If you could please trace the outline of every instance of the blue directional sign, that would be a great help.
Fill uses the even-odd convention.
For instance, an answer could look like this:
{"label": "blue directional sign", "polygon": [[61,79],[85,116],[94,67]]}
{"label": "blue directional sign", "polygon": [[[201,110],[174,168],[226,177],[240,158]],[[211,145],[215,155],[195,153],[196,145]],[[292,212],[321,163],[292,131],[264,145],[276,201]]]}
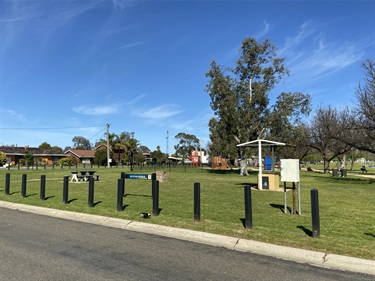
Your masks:
{"label": "blue directional sign", "polygon": [[151,180],[151,175],[147,174],[125,174],[125,178],[130,179],[147,179]]}

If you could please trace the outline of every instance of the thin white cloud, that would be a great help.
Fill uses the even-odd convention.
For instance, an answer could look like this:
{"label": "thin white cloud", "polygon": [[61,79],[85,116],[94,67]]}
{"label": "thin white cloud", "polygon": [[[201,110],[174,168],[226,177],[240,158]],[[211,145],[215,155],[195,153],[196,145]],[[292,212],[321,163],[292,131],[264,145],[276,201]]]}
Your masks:
{"label": "thin white cloud", "polygon": [[182,110],[176,105],[172,105],[166,104],[168,105],[163,105],[152,108],[141,112],[138,110],[135,114],[136,116],[147,119],[152,120],[162,120],[180,113]]}
{"label": "thin white cloud", "polygon": [[263,29],[254,37],[257,38],[261,38],[265,36],[265,35],[269,33],[270,29],[270,26],[268,22],[266,21],[268,20],[263,20]]}
{"label": "thin white cloud", "polygon": [[117,106],[110,105],[108,106],[95,106],[84,105],[80,106],[72,108],[72,112],[73,111],[79,114],[88,115],[106,115],[116,113],[118,110]]}
{"label": "thin white cloud", "polygon": [[197,114],[192,114],[193,117],[188,119],[182,120],[177,121],[171,120],[170,124],[168,124],[169,127],[177,131],[181,131],[191,133],[195,135],[204,135],[208,136],[209,132],[208,129],[208,124],[210,119],[214,117],[214,115],[211,108],[207,107]]}
{"label": "thin white cloud", "polygon": [[0,38],[2,43],[0,51],[3,53],[12,47],[12,43],[25,32],[34,32],[38,36],[44,37],[43,44],[48,41],[50,34],[55,34],[58,28],[70,22],[75,18],[88,11],[97,7],[101,4],[101,1],[73,1],[59,2],[57,6],[55,1],[45,2],[47,1],[9,1],[4,4],[3,9],[7,9],[4,17],[0,18]]}
{"label": "thin white cloud", "polygon": [[284,55],[282,54],[285,52],[289,52],[293,47],[298,46],[305,42],[305,40],[311,36],[314,32],[314,30],[311,26],[311,22],[304,22],[300,27],[299,33],[297,35],[286,38],[283,48],[280,49],[280,54]]}
{"label": "thin white cloud", "polygon": [[352,42],[348,41],[344,42],[337,42],[326,40],[323,33],[318,33],[310,23],[304,23],[300,28],[300,32],[293,37],[287,38],[283,47],[281,50],[280,55],[286,58],[287,67],[291,70],[292,77],[297,77],[300,82],[312,81],[341,70],[359,62],[363,59],[364,50],[368,45],[364,39],[362,42]]}
{"label": "thin white cloud", "polygon": [[118,50],[130,48],[139,46],[144,44],[144,42],[135,42],[133,43],[125,44],[121,46],[111,49],[113,50]]}
{"label": "thin white cloud", "polygon": [[118,8],[123,9],[132,5],[135,3],[135,0],[112,0],[112,2],[115,8]]}
{"label": "thin white cloud", "polygon": [[11,118],[19,121],[25,122],[28,120],[23,116],[24,115],[13,110],[9,109],[0,108],[0,112],[3,118],[4,115]]}

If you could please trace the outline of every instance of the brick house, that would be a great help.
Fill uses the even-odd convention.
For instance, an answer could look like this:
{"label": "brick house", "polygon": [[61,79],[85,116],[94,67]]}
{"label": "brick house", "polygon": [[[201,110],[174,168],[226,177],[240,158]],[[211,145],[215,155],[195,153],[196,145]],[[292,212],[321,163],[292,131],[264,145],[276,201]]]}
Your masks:
{"label": "brick house", "polygon": [[73,157],[76,159],[76,163],[79,164],[92,164],[95,157],[95,151],[97,150],[88,150],[74,149],[70,149],[65,152],[65,157]]}
{"label": "brick house", "polygon": [[76,163],[79,164],[92,164],[95,157],[95,152],[100,149],[105,149],[108,147],[105,145],[100,145],[96,147],[94,148],[96,149],[90,150],[74,149],[70,149],[65,152],[65,157],[73,157],[76,159]]}
{"label": "brick house", "polygon": [[66,157],[65,154],[48,149],[44,149],[35,147],[31,147],[25,146],[26,147],[8,146],[0,146],[0,151],[5,153],[7,158],[7,163],[10,163],[12,165],[17,165],[21,159],[25,159],[25,152],[27,151],[34,156],[34,162],[42,163],[50,165],[57,162],[62,158]]}

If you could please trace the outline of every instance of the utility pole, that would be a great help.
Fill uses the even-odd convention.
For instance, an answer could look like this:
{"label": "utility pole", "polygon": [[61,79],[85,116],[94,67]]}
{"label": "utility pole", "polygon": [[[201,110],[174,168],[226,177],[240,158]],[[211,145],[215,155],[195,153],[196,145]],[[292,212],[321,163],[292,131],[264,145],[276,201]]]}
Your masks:
{"label": "utility pole", "polygon": [[107,143],[107,166],[109,169],[110,165],[110,154],[109,139],[109,130],[110,124],[107,123],[106,126]]}
{"label": "utility pole", "polygon": [[166,155],[169,156],[169,150],[168,152],[169,148],[168,144],[169,138],[168,134],[169,134],[168,130],[167,129],[166,143]]}

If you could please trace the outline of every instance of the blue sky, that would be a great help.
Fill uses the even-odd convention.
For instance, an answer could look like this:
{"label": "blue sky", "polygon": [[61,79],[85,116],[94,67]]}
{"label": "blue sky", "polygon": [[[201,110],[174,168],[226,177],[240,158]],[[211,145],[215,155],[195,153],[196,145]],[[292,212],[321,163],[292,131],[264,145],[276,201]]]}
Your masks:
{"label": "blue sky", "polygon": [[375,59],[375,0],[329,1],[182,1],[62,0],[26,1],[0,0],[0,141],[2,145],[37,146],[44,142],[62,147],[71,146],[73,136],[83,136],[92,142],[105,137],[105,124],[110,124],[110,133],[132,132],[141,144],[153,150],[160,145],[162,152],[174,153],[175,135],[181,132],[197,135],[204,148],[209,140],[208,120],[213,116],[208,93],[204,91],[208,81],[205,75],[212,60],[222,65],[233,66],[238,56],[238,50],[244,37],[254,37],[260,42],[267,38],[278,48],[279,55],[285,58],[290,74],[271,92],[271,98],[276,97],[281,91],[310,93],[314,106],[327,105],[338,107],[355,104],[355,88],[364,76],[360,64],[367,58]]}

